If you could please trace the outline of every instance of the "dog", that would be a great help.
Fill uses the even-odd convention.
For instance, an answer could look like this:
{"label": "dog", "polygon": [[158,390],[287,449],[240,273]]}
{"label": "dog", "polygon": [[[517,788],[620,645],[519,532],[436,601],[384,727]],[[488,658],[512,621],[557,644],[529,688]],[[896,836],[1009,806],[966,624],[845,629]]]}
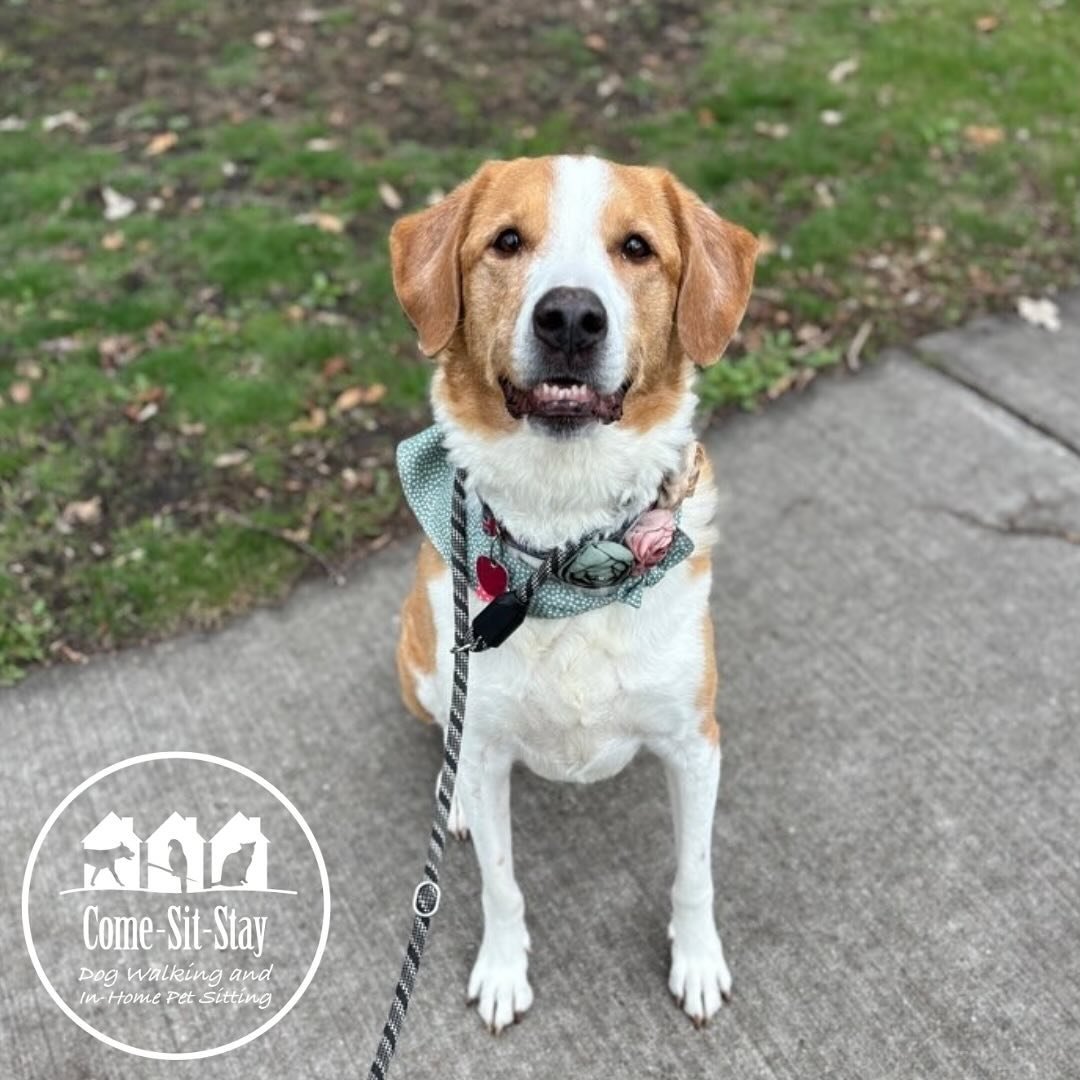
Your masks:
{"label": "dog", "polygon": [[[582,538],[608,537],[599,548],[626,550],[645,515],[676,507],[679,539],[693,551],[653,581],[657,565],[647,537],[625,587],[638,603],[610,599],[610,573],[596,596],[560,583],[573,603],[596,605],[566,617],[529,618],[503,645],[473,655],[457,788],[449,814],[450,831],[473,838],[482,880],[483,937],[467,986],[484,1022],[496,1033],[523,1015],[534,999],[527,973],[529,936],[511,854],[510,775],[516,761],[548,779],[588,783],[618,773],[643,747],[657,754],[665,767],[675,827],[677,867],[672,890],[670,990],[695,1025],[704,1024],[730,996],[731,979],[714,919],[710,844],[720,771],[720,730],[715,715],[717,678],[709,600],[717,495],[710,466],[693,435],[695,371],[718,360],[746,312],[759,244],[750,232],[720,217],[665,169],[614,164],[588,155],[490,162],[435,205],[397,220],[390,234],[394,290],[426,356],[436,359],[430,394],[439,445],[449,467],[467,470],[468,513],[491,536],[508,538],[499,560],[525,560]],[[452,685],[453,607],[446,549],[425,538],[402,614],[397,660],[403,701],[414,715],[446,726]],[[492,598],[478,565],[469,600],[473,616]],[[654,531],[663,551],[671,524]]]}
{"label": "dog", "polygon": [[118,886],[124,887],[116,871],[116,862],[122,859],[130,859],[134,857],[133,851],[124,844],[108,849],[85,849],[84,854],[85,864],[93,868],[93,873],[90,880],[90,887],[93,888],[99,873],[103,870],[108,870],[116,882]]}

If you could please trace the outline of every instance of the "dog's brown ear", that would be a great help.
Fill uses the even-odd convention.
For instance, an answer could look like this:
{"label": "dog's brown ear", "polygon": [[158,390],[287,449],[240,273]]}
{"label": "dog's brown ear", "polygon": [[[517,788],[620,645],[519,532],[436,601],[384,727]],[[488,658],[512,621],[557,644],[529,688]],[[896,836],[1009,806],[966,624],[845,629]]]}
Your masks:
{"label": "dog's brown ear", "polygon": [[405,313],[418,332],[420,348],[426,356],[434,356],[448,344],[457,326],[461,313],[461,275],[459,253],[479,172],[432,207],[399,219],[392,228],[389,241],[394,290]]}
{"label": "dog's brown ear", "polygon": [[722,218],[686,187],[672,179],[672,189],[683,252],[683,268],[676,310],[676,329],[682,349],[696,365],[707,366],[718,360],[738,327],[749,301],[759,243],[749,231]]}

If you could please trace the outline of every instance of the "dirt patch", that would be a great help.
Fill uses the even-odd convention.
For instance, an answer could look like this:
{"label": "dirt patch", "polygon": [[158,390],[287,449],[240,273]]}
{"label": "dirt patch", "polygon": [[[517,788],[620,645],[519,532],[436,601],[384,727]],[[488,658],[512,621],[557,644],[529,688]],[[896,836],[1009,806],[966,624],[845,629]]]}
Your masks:
{"label": "dirt patch", "polygon": [[627,152],[633,149],[626,135],[611,147],[612,120],[685,104],[686,76],[700,54],[704,25],[698,4],[640,1],[616,6],[571,0],[433,3],[417,0],[336,8],[290,3],[253,4],[184,2],[148,6],[129,0],[36,1],[32,21],[10,6],[0,13],[0,34],[8,43],[8,73],[0,90],[0,109],[14,112],[31,100],[49,108],[78,91],[95,138],[108,139],[137,120],[140,108],[183,117],[194,127],[259,115],[285,119],[321,111],[329,127],[367,129],[375,142],[408,140],[438,146],[483,143],[496,123],[529,138],[557,113],[570,136]]}

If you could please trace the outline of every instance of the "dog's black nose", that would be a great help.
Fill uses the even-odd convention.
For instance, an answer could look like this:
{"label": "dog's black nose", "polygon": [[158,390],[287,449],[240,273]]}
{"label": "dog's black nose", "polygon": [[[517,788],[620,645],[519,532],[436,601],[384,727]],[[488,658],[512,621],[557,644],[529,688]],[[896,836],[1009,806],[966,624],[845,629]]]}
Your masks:
{"label": "dog's black nose", "polygon": [[533,326],[535,335],[545,346],[562,354],[567,359],[588,351],[603,342],[607,332],[607,315],[601,300],[592,290],[581,288],[559,287],[550,290],[539,299],[533,311]]}

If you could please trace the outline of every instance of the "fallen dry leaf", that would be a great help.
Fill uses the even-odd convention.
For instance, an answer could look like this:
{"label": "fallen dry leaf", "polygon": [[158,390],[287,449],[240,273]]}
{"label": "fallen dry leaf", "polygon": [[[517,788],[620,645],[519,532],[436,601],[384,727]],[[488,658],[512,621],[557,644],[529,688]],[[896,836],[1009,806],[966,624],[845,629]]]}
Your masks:
{"label": "fallen dry leaf", "polygon": [[32,388],[28,382],[16,381],[9,386],[9,395],[13,403],[17,405],[24,405],[30,402],[33,393]]}
{"label": "fallen dry leaf", "polygon": [[202,422],[181,422],[178,427],[180,434],[186,437],[199,437],[206,433],[206,425]]}
{"label": "fallen dry leaf", "polygon": [[108,186],[103,186],[101,190],[101,195],[104,202],[104,216],[106,221],[117,221],[128,217],[136,210],[136,201],[120,193]]}
{"label": "fallen dry leaf", "polygon": [[294,433],[301,434],[309,434],[317,432],[326,426],[327,416],[325,409],[316,406],[307,416],[290,423],[289,430]]}
{"label": "fallen dry leaf", "polygon": [[145,334],[147,345],[151,347],[155,347],[161,344],[167,339],[169,332],[169,326],[164,320],[158,319],[148,327]]}
{"label": "fallen dry leaf", "polygon": [[1057,304],[1048,298],[1036,299],[1024,296],[1019,298],[1017,304],[1017,309],[1021,317],[1030,324],[1053,333],[1060,331],[1061,327],[1060,312]]}
{"label": "fallen dry leaf", "polygon": [[140,424],[145,423],[157,415],[166,395],[165,388],[158,386],[152,386],[139,391],[125,406],[123,411],[126,418],[133,423]]}
{"label": "fallen dry leaf", "polygon": [[389,40],[393,33],[393,26],[382,22],[366,39],[366,44],[371,48],[379,48]]}
{"label": "fallen dry leaf", "polygon": [[337,140],[331,138],[319,137],[315,137],[308,140],[305,144],[305,149],[311,152],[320,153],[325,153],[333,150],[337,148],[339,144]]}
{"label": "fallen dry leaf", "polygon": [[17,115],[11,114],[0,119],[0,133],[20,132],[25,130],[28,126],[26,121]]}
{"label": "fallen dry leaf", "polygon": [[331,357],[324,362],[321,374],[324,379],[329,380],[343,373],[348,368],[348,362],[343,356],[337,355]]}
{"label": "fallen dry leaf", "polygon": [[253,44],[260,49],[267,49],[273,46],[276,40],[276,34],[271,30],[264,29],[255,33],[252,38]]}
{"label": "fallen dry leaf", "polygon": [[706,107],[703,107],[697,110],[696,117],[698,126],[702,128],[710,128],[714,127],[716,122],[715,115],[712,110]]}
{"label": "fallen dry leaf", "polygon": [[73,501],[64,507],[61,516],[64,522],[71,525],[93,526],[100,522],[102,515],[102,500],[100,495],[96,495],[88,499]]}
{"label": "fallen dry leaf", "polygon": [[166,131],[153,136],[143,151],[144,155],[149,157],[158,156],[165,153],[177,145],[178,141],[178,136],[176,132],[172,131]]}
{"label": "fallen dry leaf", "polygon": [[72,110],[66,109],[54,114],[48,115],[42,119],[42,127],[45,132],[51,132],[62,128],[66,128],[80,134],[87,133],[90,125],[78,114]]}
{"label": "fallen dry leaf", "polygon": [[770,385],[766,390],[766,397],[770,400],[775,400],[791,389],[795,382],[797,375],[797,371],[793,369],[781,376]]}
{"label": "fallen dry leaf", "polygon": [[969,125],[963,131],[964,137],[969,144],[978,149],[985,149],[1001,143],[1005,138],[1005,131],[999,126]]}
{"label": "fallen dry leaf", "polygon": [[773,139],[779,140],[787,137],[790,133],[790,127],[786,123],[780,122],[772,123],[764,121],[757,121],[754,125],[754,131],[758,134]]}
{"label": "fallen dry leaf", "polygon": [[97,346],[101,366],[107,370],[115,370],[128,364],[138,356],[140,347],[133,336],[127,334],[107,335],[99,341]]}
{"label": "fallen dry leaf", "polygon": [[58,655],[67,663],[82,665],[88,663],[88,657],[84,653],[69,645],[62,640],[58,640],[49,645],[50,650],[54,655]]}
{"label": "fallen dry leaf", "polygon": [[832,109],[827,109],[820,112],[820,120],[825,126],[834,127],[839,125],[843,122],[844,114],[840,111]]}
{"label": "fallen dry leaf", "polygon": [[44,372],[40,365],[31,360],[21,360],[16,364],[15,371],[17,376],[32,381],[39,381],[43,378]]}
{"label": "fallen dry leaf", "polygon": [[834,65],[828,72],[828,79],[830,83],[837,84],[841,83],[859,70],[859,61],[855,58],[845,58]]}
{"label": "fallen dry leaf", "polygon": [[42,342],[39,347],[41,351],[48,355],[57,356],[63,356],[82,347],[82,341],[75,335],[65,335]]}
{"label": "fallen dry leaf", "polygon": [[616,93],[622,85],[622,77],[617,73],[611,73],[601,80],[596,87],[596,94],[602,99],[607,99]]}
{"label": "fallen dry leaf", "polygon": [[114,252],[120,250],[124,247],[126,241],[124,233],[120,231],[112,231],[103,235],[100,244],[101,248],[107,251]]}
{"label": "fallen dry leaf", "polygon": [[323,211],[314,211],[298,215],[293,219],[297,224],[313,226],[323,232],[334,234],[344,233],[345,223],[339,216]]}
{"label": "fallen dry leaf", "polygon": [[596,52],[602,52],[606,50],[607,46],[606,40],[602,34],[596,33],[588,33],[583,40],[587,48]]}
{"label": "fallen dry leaf", "polygon": [[214,467],[221,469],[232,468],[244,463],[249,458],[249,451],[242,449],[235,449],[235,450],[224,452],[216,456],[213,461]]}
{"label": "fallen dry leaf", "polygon": [[845,364],[849,371],[856,372],[861,368],[861,354],[874,329],[873,320],[865,320],[860,324],[844,355]]}
{"label": "fallen dry leaf", "polygon": [[338,413],[350,411],[361,405],[368,405],[377,403],[385,396],[386,390],[384,385],[376,383],[366,387],[360,386],[349,387],[340,393],[334,403],[333,410]]}
{"label": "fallen dry leaf", "polygon": [[380,181],[377,188],[380,199],[386,208],[395,211],[400,210],[403,205],[402,197],[392,185],[385,181]]}
{"label": "fallen dry leaf", "polygon": [[1001,20],[999,16],[995,14],[987,14],[979,17],[975,20],[974,25],[976,30],[981,33],[988,34],[996,30],[1000,25]]}

